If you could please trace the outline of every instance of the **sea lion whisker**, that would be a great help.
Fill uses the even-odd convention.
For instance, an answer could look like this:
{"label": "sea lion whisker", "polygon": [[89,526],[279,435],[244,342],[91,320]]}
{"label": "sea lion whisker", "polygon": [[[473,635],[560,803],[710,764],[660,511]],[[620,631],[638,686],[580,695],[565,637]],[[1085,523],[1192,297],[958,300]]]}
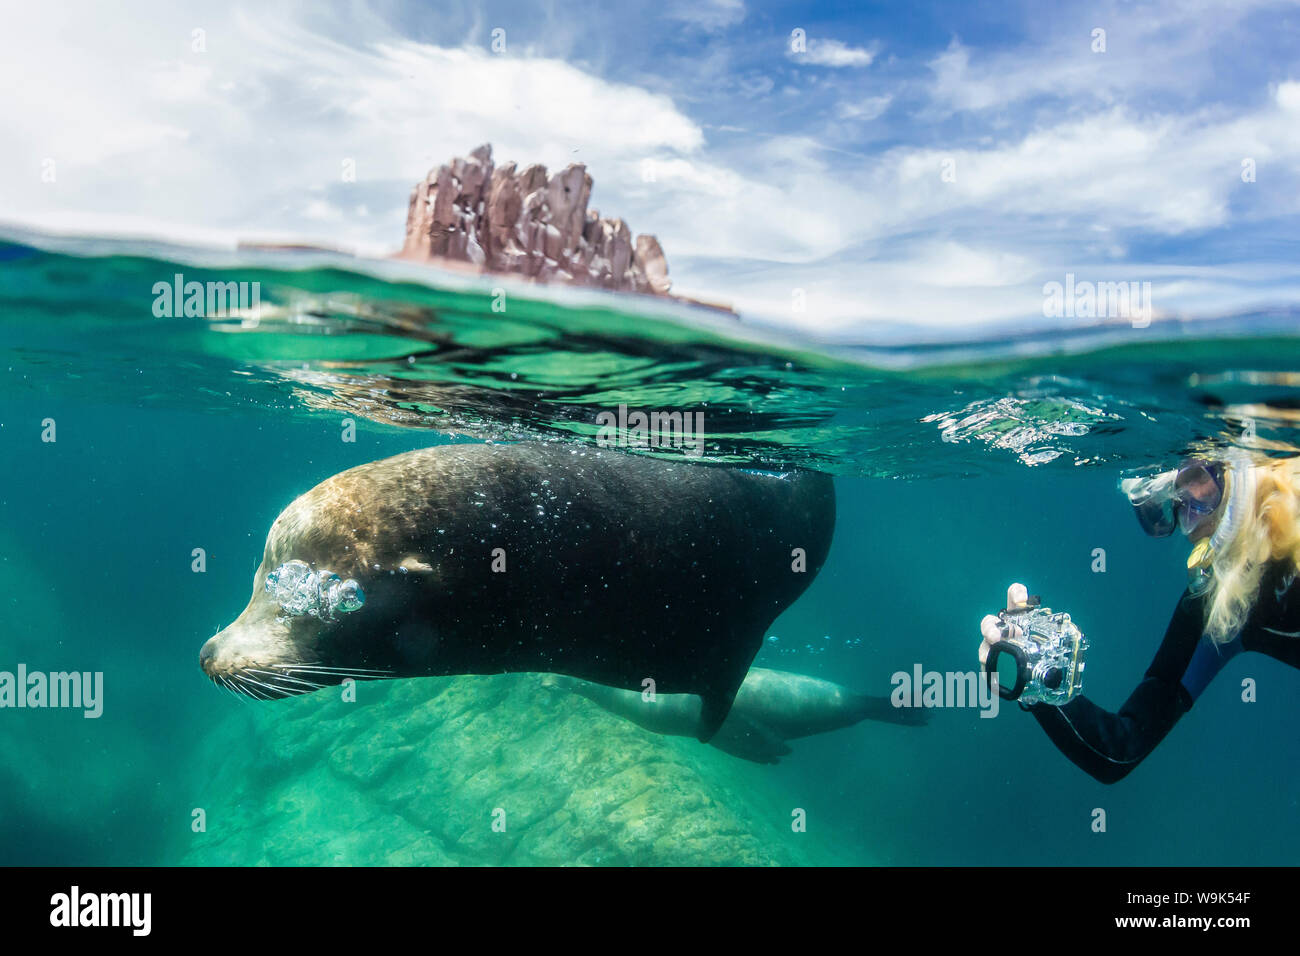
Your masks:
{"label": "sea lion whisker", "polygon": [[322,689],[325,685],[321,683],[313,681],[294,678],[285,676],[279,679],[288,681],[298,686],[307,688],[306,692],[310,692]]}
{"label": "sea lion whisker", "polygon": [[241,703],[246,703],[245,698],[232,689],[230,685],[222,675],[215,675],[213,679],[216,684],[227,693],[241,701]]}
{"label": "sea lion whisker", "polygon": [[344,670],[339,671],[317,672],[306,672],[312,676],[333,678],[339,680],[347,679],[366,680],[379,680],[391,676],[391,673],[387,674],[382,674],[355,672]]}
{"label": "sea lion whisker", "polygon": [[353,669],[370,669],[336,665],[329,665],[322,662],[302,662],[298,663],[280,663],[269,665],[282,669],[293,670],[300,669],[336,670]]}
{"label": "sea lion whisker", "polygon": [[342,671],[314,671],[294,672],[308,679],[312,678],[329,679],[331,683],[337,683],[339,679],[350,678],[368,680],[382,679],[393,675],[380,674],[360,673],[340,670]]}
{"label": "sea lion whisker", "polygon": [[235,690],[238,695],[245,698],[253,697],[259,700],[264,698],[254,694],[252,690],[244,686],[243,682],[236,677],[232,677],[228,678],[230,684]]}
{"label": "sea lion whisker", "polygon": [[255,687],[249,686],[248,679],[242,674],[232,675],[232,679],[243,694],[259,700],[268,700],[272,698],[262,695]]}
{"label": "sea lion whisker", "polygon": [[358,672],[392,673],[391,669],[334,666],[321,664],[297,664],[291,665],[281,664],[275,666],[287,670],[321,671],[326,672],[336,672],[341,671]]}
{"label": "sea lion whisker", "polygon": [[345,667],[335,667],[335,669],[326,670],[308,669],[296,669],[286,672],[302,675],[308,678],[359,678],[365,680],[376,680],[393,676],[393,671],[350,670]]}
{"label": "sea lion whisker", "polygon": [[271,685],[257,679],[248,675],[247,670],[240,673],[243,679],[269,691],[274,695],[291,696],[290,692],[282,688]]}
{"label": "sea lion whisker", "polygon": [[252,701],[263,699],[254,695],[244,688],[242,684],[235,684],[231,683],[232,692],[241,703],[242,706],[249,707],[254,706]]}
{"label": "sea lion whisker", "polygon": [[286,674],[282,674],[255,668],[247,668],[248,671],[266,676],[273,684],[277,681],[287,681],[316,690],[321,689],[324,685],[314,682],[297,678]]}
{"label": "sea lion whisker", "polygon": [[282,696],[291,696],[309,693],[319,688],[309,683],[300,681],[293,681],[299,686],[290,686],[280,683],[281,679],[266,674],[269,680],[257,682],[262,686]]}

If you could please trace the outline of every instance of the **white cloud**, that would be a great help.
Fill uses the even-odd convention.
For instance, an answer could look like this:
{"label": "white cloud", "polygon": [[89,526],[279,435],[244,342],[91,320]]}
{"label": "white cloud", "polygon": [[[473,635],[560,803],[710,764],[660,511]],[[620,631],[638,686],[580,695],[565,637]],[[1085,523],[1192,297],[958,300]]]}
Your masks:
{"label": "white cloud", "polygon": [[850,67],[857,68],[869,66],[873,62],[875,53],[864,48],[850,46],[838,40],[832,39],[808,38],[806,52],[790,54],[793,59],[803,63],[835,68],[843,68]]}
{"label": "white cloud", "polygon": [[[749,146],[740,168],[725,166],[705,153],[662,169],[653,196],[689,214],[670,218],[659,234],[668,252],[688,256],[746,257],[796,265],[811,263],[854,245],[932,230],[940,234],[1020,237],[1041,248],[1045,236],[1060,248],[1081,247],[1091,232],[1111,251],[1119,246],[1113,234],[1127,230],[1175,236],[1226,224],[1234,198],[1251,188],[1240,179],[1240,158],[1253,155],[1275,181],[1300,178],[1300,124],[1278,104],[1292,94],[1283,87],[1257,111],[1242,115],[1136,116],[1118,107],[978,147],[949,150],[903,146],[846,167],[833,165],[815,141],[800,137],[772,137]],[[1266,214],[1300,213],[1300,192],[1272,191]],[[951,161],[954,180],[945,181],[945,164]]]}
{"label": "white cloud", "polygon": [[[1300,274],[1292,262],[1262,268],[1263,272],[1127,262],[1125,236],[1183,236],[1257,218],[1300,213],[1300,123],[1294,122],[1300,84],[1283,83],[1253,112],[1140,117],[1117,107],[977,148],[946,150],[895,147],[852,174],[833,174],[812,142],[788,138],[754,154],[766,168],[786,170],[763,185],[779,184],[775,195],[759,193],[746,183],[732,183],[732,195],[749,192],[749,209],[764,205],[744,247],[765,262],[697,264],[696,280],[705,292],[726,291],[743,310],[821,331],[840,332],[869,321],[908,321],[939,326],[1026,318],[1040,314],[1043,282],[1062,280],[1065,270],[1095,281],[1151,281],[1157,313],[1201,314],[1265,302],[1294,301],[1300,294]],[[1241,157],[1254,156],[1271,184],[1265,198],[1255,199],[1259,184],[1241,181]],[[804,288],[808,309],[795,314],[790,307],[792,288]],[[954,162],[955,181],[942,176],[947,159]],[[705,254],[682,236],[683,251]],[[820,216],[833,208],[837,215],[825,226]],[[772,207],[784,211],[785,218],[767,216]],[[784,242],[768,233],[784,227]],[[697,199],[691,208],[707,208],[707,200]]]}
{"label": "white cloud", "polygon": [[1279,84],[1275,94],[1276,101],[1279,107],[1289,113],[1300,113],[1300,82],[1289,81]]}
{"label": "white cloud", "polygon": [[[981,210],[987,215],[1010,213],[1023,217],[1069,217],[1113,228],[1133,228],[1171,235],[1218,226],[1226,222],[1232,197],[1242,189],[1239,160],[1246,155],[1275,164],[1276,173],[1290,177],[1300,174],[1300,128],[1293,118],[1271,104],[1245,115],[1137,116],[1120,107],[1035,131],[1019,139],[985,149],[902,149],[892,152],[897,171],[877,170],[877,180],[896,187],[896,210],[912,217]],[[1276,198],[1272,212],[1300,212],[1300,198]],[[940,173],[950,159],[956,181],[945,182]]]}
{"label": "white cloud", "polygon": [[[294,235],[350,244],[365,251],[386,252],[400,244],[407,191],[432,166],[491,140],[497,158],[545,162],[553,168],[575,161],[587,162],[599,183],[651,155],[690,155],[703,146],[703,131],[665,96],[601,79],[559,60],[494,55],[485,49],[432,46],[403,39],[350,8],[349,19],[312,30],[287,15],[181,11],[159,2],[126,22],[101,5],[28,5],[11,11],[0,47],[0,86],[9,91],[0,118],[0,139],[11,146],[0,152],[0,209],[5,219],[39,226],[163,230],[173,236],[279,238]],[[376,212],[368,221],[342,221],[330,211],[362,204]],[[189,40],[196,21],[206,32],[206,53],[192,52]],[[354,160],[358,182],[345,184],[339,170],[345,159]],[[57,178],[51,185],[40,181],[43,160],[54,159]]]}
{"label": "white cloud", "polygon": [[[933,75],[927,91],[934,105],[942,111],[980,111],[1011,108],[1039,98],[1060,100],[1070,105],[1091,108],[1130,101],[1142,93],[1156,91],[1175,97],[1195,96],[1202,91],[1221,92],[1222,82],[1212,51],[1232,48],[1244,20],[1260,9],[1295,7],[1294,0],[1213,0],[1135,5],[1123,0],[1114,0],[1072,10],[1066,9],[1046,19],[1031,17],[1027,23],[1029,36],[1022,44],[989,52],[972,51],[957,38],[928,64]],[[1095,51],[1093,30],[1105,30],[1105,52]]]}
{"label": "white cloud", "polygon": [[971,51],[956,39],[928,64],[934,75],[929,94],[936,104],[949,110],[978,111],[994,107],[1006,107],[1035,96],[1045,95],[1074,97],[1111,102],[1117,89],[1125,83],[1127,73],[1116,69],[1116,58],[1089,52],[1087,33],[1075,38],[1077,48],[1058,48],[1052,56],[1031,57],[1006,55],[988,58],[975,67],[971,66]]}
{"label": "white cloud", "polygon": [[836,104],[836,115],[841,119],[862,121],[867,122],[878,118],[887,110],[893,100],[892,95],[878,95],[864,98],[856,101],[842,100]]}
{"label": "white cloud", "polygon": [[743,0],[672,0],[663,8],[663,15],[670,19],[692,24],[710,32],[736,25],[745,19],[747,12]]}

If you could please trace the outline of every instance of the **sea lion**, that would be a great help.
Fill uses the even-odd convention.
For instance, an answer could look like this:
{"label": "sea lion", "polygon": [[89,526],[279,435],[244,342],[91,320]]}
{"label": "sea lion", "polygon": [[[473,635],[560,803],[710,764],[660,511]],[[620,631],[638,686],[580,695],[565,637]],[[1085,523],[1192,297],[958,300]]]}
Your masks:
{"label": "sea lion", "polygon": [[[721,727],[708,743],[724,752],[757,763],[774,764],[792,751],[787,741],[852,726],[867,719],[906,725],[925,724],[927,717],[922,710],[893,707],[889,698],[858,694],[830,681],[789,672],[756,667],[749,670]],[[542,684],[550,689],[570,691],[586,698],[610,712],[657,734],[698,737],[701,714],[701,699],[691,694],[656,694],[652,700],[642,692],[614,688],[564,676],[546,675]]]}
{"label": "sea lion", "polygon": [[[272,698],[304,693],[342,680],[514,672],[551,672],[638,691],[649,678],[659,692],[699,694],[703,701],[697,734],[706,741],[722,723],[772,620],[804,591],[823,564],[830,545],[836,508],[831,478],[809,470],[774,473],[687,464],[568,444],[441,445],[362,465],[333,476],[292,502],[272,524],[249,604],[234,622],[204,644],[200,666],[215,682],[251,697]],[[347,601],[298,599],[291,582],[310,571],[321,595],[328,581]]]}

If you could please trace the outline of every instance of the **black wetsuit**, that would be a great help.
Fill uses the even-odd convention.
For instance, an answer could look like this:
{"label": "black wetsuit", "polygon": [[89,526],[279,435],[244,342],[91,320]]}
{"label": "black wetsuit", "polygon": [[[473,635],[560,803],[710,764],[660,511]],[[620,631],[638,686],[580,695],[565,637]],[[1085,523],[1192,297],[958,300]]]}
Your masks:
{"label": "black wetsuit", "polygon": [[1161,645],[1144,678],[1115,715],[1080,697],[1060,707],[1040,703],[1027,706],[1060,750],[1074,763],[1104,784],[1120,780],[1156,747],[1230,658],[1243,651],[1257,651],[1300,669],[1300,583],[1295,570],[1276,565],[1266,570],[1260,586],[1258,598],[1243,628],[1233,641],[1217,646],[1203,635],[1204,600],[1185,592],[1174,613]]}

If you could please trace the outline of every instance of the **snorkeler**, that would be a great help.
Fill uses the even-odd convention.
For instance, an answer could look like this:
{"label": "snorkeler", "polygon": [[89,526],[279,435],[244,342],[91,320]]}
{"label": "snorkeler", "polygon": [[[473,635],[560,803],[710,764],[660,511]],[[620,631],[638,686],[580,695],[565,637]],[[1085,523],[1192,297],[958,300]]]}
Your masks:
{"label": "snorkeler", "polygon": [[[1117,713],[1109,713],[1080,695],[1059,706],[1039,700],[1020,706],[1032,713],[1059,749],[1078,766],[1105,784],[1121,780],[1158,745],[1230,658],[1243,651],[1256,651],[1300,668],[1300,584],[1296,583],[1300,554],[1300,459],[1274,460],[1254,465],[1244,453],[1234,451],[1226,461],[1186,459],[1179,469],[1145,479],[1128,479],[1121,484],[1145,532],[1163,538],[1178,529],[1196,544],[1188,560],[1189,584],[1175,610],[1163,641],[1143,679]],[[1007,617],[988,615],[981,622],[980,662],[984,665],[993,646],[1006,645]],[[1012,584],[1007,593],[1007,608],[1012,611],[1034,606],[1023,584]]]}

